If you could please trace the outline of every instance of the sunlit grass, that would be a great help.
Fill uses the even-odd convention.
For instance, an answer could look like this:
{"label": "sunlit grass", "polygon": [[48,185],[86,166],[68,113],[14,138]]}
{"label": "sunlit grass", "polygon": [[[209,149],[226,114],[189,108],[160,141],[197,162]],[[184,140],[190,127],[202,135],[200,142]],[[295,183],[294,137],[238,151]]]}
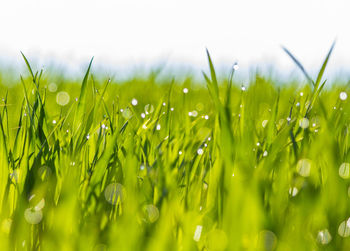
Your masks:
{"label": "sunlit grass", "polygon": [[121,83],[116,83],[107,78],[98,82],[91,73],[92,59],[81,84],[62,79],[56,83],[50,82],[44,72],[35,72],[25,57],[29,75],[12,86],[1,85],[0,120],[0,250],[287,250],[350,250],[350,177],[349,124],[350,105],[348,99],[349,87],[337,85],[332,88],[322,89],[326,83],[323,76],[332,48],[327,56],[315,81],[290,52],[285,49],[305,74],[307,83],[279,85],[257,73],[245,87],[234,83],[234,72],[240,69],[235,64],[226,81],[218,79],[208,51],[209,71],[204,72],[204,83],[193,82],[190,78],[183,82],[171,78],[155,84],[154,79],[138,78]]}

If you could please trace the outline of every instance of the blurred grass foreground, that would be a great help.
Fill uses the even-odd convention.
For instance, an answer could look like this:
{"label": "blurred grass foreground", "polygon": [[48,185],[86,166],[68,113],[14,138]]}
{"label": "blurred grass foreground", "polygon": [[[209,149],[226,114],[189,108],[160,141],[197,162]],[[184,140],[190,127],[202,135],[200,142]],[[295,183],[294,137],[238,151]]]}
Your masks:
{"label": "blurred grass foreground", "polygon": [[91,62],[81,84],[62,79],[59,83],[49,82],[43,73],[34,71],[24,56],[30,76],[21,78],[16,85],[8,86],[1,80],[0,129],[0,250],[148,250],[152,251],[175,250],[350,250],[350,134],[349,130],[350,120],[349,85],[337,85],[324,89],[323,73],[332,50],[328,54],[317,77],[313,80],[289,51],[285,49],[306,76],[307,82],[280,85],[258,74],[245,86],[239,86],[231,80],[238,66],[234,66],[228,79],[218,81],[208,52],[209,70],[204,75],[207,86],[202,86],[188,79],[182,83],[170,78],[159,85],[152,79],[135,79],[121,83],[96,81],[90,73]]}

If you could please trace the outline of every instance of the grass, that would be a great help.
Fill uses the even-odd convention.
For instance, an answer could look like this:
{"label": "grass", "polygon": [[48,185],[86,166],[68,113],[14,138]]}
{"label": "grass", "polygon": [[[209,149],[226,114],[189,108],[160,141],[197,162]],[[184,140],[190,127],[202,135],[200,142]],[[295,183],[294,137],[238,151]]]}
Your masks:
{"label": "grass", "polygon": [[203,73],[207,87],[188,79],[182,83],[170,78],[160,84],[153,78],[137,78],[121,83],[97,80],[91,75],[92,59],[81,84],[62,79],[52,84],[44,72],[35,72],[23,54],[29,74],[11,87],[1,81],[0,134],[0,250],[273,250],[350,250],[350,179],[349,122],[350,104],[346,96],[350,86],[335,85],[324,90],[323,74],[332,51],[333,45],[314,81],[295,57],[285,49],[306,75],[307,84],[288,83],[282,86],[258,74],[251,79],[249,86],[241,87],[232,80],[235,68],[227,80],[217,80],[213,63],[208,52],[209,71]]}

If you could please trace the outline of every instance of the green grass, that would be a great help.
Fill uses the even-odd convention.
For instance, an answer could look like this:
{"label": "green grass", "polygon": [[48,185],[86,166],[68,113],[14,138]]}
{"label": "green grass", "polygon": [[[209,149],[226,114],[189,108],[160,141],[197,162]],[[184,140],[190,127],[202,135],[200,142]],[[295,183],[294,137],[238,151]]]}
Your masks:
{"label": "green grass", "polygon": [[16,84],[9,86],[0,79],[0,161],[0,250],[268,250],[350,250],[350,202],[349,99],[341,100],[340,92],[349,92],[349,86],[332,84],[332,88],[323,89],[325,82],[323,74],[332,49],[327,56],[317,77],[313,80],[292,54],[285,49],[305,74],[307,82],[280,84],[257,74],[244,89],[232,80],[234,69],[227,80],[218,80],[209,52],[209,70],[203,73],[205,84],[194,82],[190,77],[183,82],[170,78],[158,83],[155,78],[135,78],[118,84],[108,79],[104,81],[94,79],[92,59],[81,84],[64,78],[52,84],[45,72],[35,72],[23,55],[30,76],[21,78]]}

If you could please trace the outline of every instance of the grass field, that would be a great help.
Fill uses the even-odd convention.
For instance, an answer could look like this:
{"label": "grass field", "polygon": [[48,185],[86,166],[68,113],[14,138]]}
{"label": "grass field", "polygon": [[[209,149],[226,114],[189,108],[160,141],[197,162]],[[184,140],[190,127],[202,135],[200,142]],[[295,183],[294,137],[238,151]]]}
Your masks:
{"label": "grass field", "polygon": [[[155,78],[137,78],[121,83],[95,80],[90,70],[91,63],[82,82],[72,82],[64,78],[50,83],[45,73],[35,71],[26,60],[28,71],[15,85],[8,86],[2,80],[0,93],[0,250],[9,250],[209,250],[350,250],[350,140],[349,133],[350,118],[349,87],[328,83],[325,89],[323,73],[331,53],[331,49],[316,78],[310,78],[304,69],[306,80],[302,83],[289,83],[282,85],[256,74],[245,87],[231,81],[235,67],[228,78],[218,81],[208,52],[209,69],[204,74],[203,83],[196,83],[189,78],[182,82],[170,78],[159,83]],[[295,62],[303,69],[300,63],[290,54]]]}

